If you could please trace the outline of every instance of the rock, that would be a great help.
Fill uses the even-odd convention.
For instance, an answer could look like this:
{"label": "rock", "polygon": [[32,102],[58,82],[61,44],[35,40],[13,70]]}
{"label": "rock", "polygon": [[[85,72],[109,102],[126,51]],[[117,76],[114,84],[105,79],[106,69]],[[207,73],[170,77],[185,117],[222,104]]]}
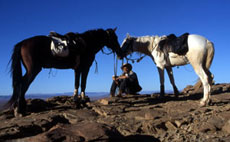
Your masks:
{"label": "rock", "polygon": [[157,128],[155,128],[155,126],[153,122],[149,121],[144,121],[142,124],[142,129],[145,133],[150,134],[156,134],[157,132]]}
{"label": "rock", "polygon": [[189,85],[185,87],[181,92],[184,94],[188,94],[189,92],[194,90],[192,85]]}
{"label": "rock", "polygon": [[178,128],[180,128],[183,123],[183,122],[179,120],[175,120],[175,123]]}
{"label": "rock", "polygon": [[149,95],[127,95],[120,98],[116,97],[112,98],[105,98],[100,100],[89,102],[79,99],[76,103],[71,96],[63,96],[53,97],[46,100],[36,99],[27,99],[28,108],[25,117],[14,117],[13,110],[5,110],[0,113],[0,141],[37,141],[41,142],[46,141],[125,141],[170,141],[174,142],[181,141],[227,141],[230,136],[230,107],[229,103],[230,97],[230,91],[229,93],[230,84],[216,84],[212,86],[213,90],[211,98],[214,105],[203,107],[199,107],[199,101],[202,96],[202,88],[195,90],[192,85],[184,89],[185,94],[182,94],[176,99],[169,94],[165,94],[165,98],[158,99],[159,94]]}
{"label": "rock", "polygon": [[116,102],[116,98],[115,97],[113,98],[106,98],[98,100],[98,102],[102,104],[103,105],[108,105],[114,103],[112,102]]}
{"label": "rock", "polygon": [[87,120],[90,121],[96,120],[96,117],[99,115],[93,111],[83,110],[67,110],[69,111],[65,111],[63,114],[63,115],[71,124],[75,124],[79,122]]}
{"label": "rock", "polygon": [[217,130],[221,130],[222,126],[223,128],[224,122],[220,117],[215,116],[211,118],[206,122],[213,124],[215,126]]}
{"label": "rock", "polygon": [[223,130],[229,134],[230,134],[230,118],[225,124],[222,129]]}
{"label": "rock", "polygon": [[54,106],[54,105],[45,101],[41,99],[28,99],[27,102],[27,111],[32,112],[39,112],[44,111],[53,106]]}
{"label": "rock", "polygon": [[210,132],[215,132],[216,130],[216,128],[213,124],[209,123],[205,123],[201,125],[199,129],[199,133],[200,132],[206,133],[212,131]]}
{"label": "rock", "polygon": [[84,141],[100,141],[105,142],[113,140],[114,141],[123,141],[121,140],[125,138],[114,128],[105,124],[96,123],[90,122],[81,122],[83,123],[69,125],[65,124],[66,125],[57,125],[46,132],[36,136],[28,138],[22,139],[20,140],[31,142],[31,141],[36,142],[59,141],[67,142]]}
{"label": "rock", "polygon": [[223,87],[222,90],[224,92],[230,92],[230,85],[227,85]]}
{"label": "rock", "polygon": [[142,142],[140,141],[149,142],[159,142],[161,141],[153,136],[149,135],[128,135],[130,136],[126,136],[124,140],[124,142]]}
{"label": "rock", "polygon": [[176,127],[172,122],[168,121],[165,123],[165,127],[170,131],[175,131],[177,128]]}

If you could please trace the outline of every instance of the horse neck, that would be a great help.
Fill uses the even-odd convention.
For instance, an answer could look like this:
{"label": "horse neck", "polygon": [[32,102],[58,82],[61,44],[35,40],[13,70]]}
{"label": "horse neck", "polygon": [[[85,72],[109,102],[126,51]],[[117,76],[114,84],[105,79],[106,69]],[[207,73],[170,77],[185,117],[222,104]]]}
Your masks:
{"label": "horse neck", "polygon": [[133,49],[134,51],[142,53],[147,55],[151,55],[151,51],[152,41],[151,37],[147,36],[143,37],[139,37],[135,39],[133,45]]}
{"label": "horse neck", "polygon": [[82,34],[82,38],[85,40],[87,47],[87,49],[94,52],[95,54],[101,50],[106,44],[106,39],[107,39],[105,35],[106,35],[104,30],[100,29],[101,30],[95,30],[86,32]]}

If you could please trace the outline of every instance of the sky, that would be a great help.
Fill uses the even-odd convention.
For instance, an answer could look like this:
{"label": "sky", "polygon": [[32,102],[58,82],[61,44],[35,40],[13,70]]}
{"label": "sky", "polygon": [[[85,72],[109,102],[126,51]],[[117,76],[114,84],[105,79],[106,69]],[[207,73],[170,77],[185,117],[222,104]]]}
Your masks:
{"label": "sky", "polygon": [[[12,95],[12,81],[10,76],[8,63],[10,59],[14,45],[24,39],[38,35],[48,35],[50,31],[55,31],[62,34],[69,32],[77,32],[81,33],[89,30],[101,28],[105,29],[117,27],[117,34],[120,45],[128,32],[132,36],[158,35],[161,36],[173,33],[178,36],[186,32],[193,34],[198,34],[203,36],[214,43],[215,49],[214,59],[211,67],[211,71],[214,75],[214,80],[218,83],[230,83],[230,77],[229,73],[230,69],[230,42],[230,19],[229,17],[230,13],[230,0],[136,0],[48,0],[22,0],[18,1],[12,0],[0,0],[0,59],[0,95]],[[66,70],[51,69],[43,69],[36,78],[27,92],[27,94],[43,94],[72,92],[74,89],[74,71],[70,69]],[[86,92],[109,92],[110,87],[112,82],[111,78],[114,73],[114,60],[113,55],[106,55],[100,52],[95,56],[98,63],[98,73],[94,74],[96,66],[95,63],[91,67],[88,78]],[[133,70],[137,73],[140,84],[144,91],[159,91],[160,85],[158,72],[154,63],[149,57],[145,57],[141,62],[133,64]],[[194,84],[198,78],[191,65],[187,65],[173,68],[176,85],[181,90],[188,85]],[[172,90],[167,74],[165,73],[165,86],[166,90]],[[118,73],[121,73],[120,68],[118,68]],[[119,61],[119,66],[122,64]]]}

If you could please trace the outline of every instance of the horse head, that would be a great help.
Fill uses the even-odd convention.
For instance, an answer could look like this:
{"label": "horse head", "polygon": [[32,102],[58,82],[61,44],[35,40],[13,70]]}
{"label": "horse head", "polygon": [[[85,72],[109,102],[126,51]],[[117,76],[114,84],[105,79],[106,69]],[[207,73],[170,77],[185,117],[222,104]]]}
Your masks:
{"label": "horse head", "polygon": [[126,56],[132,53],[133,51],[133,42],[134,38],[132,37],[127,33],[127,35],[125,39],[123,41],[121,47],[122,53],[123,51],[124,56]]}
{"label": "horse head", "polygon": [[119,59],[122,59],[123,57],[123,53],[120,47],[120,45],[118,41],[118,38],[115,32],[117,28],[112,29],[110,28],[106,30],[104,31],[106,31],[107,39],[106,46],[111,49],[112,49],[113,52],[117,52],[116,53]]}

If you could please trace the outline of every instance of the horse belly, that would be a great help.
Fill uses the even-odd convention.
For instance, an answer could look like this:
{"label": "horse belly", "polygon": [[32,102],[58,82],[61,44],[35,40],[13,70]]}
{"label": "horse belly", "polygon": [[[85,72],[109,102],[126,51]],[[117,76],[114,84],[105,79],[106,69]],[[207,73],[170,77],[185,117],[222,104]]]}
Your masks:
{"label": "horse belly", "polygon": [[171,52],[169,53],[170,65],[172,66],[176,66],[185,65],[189,63],[187,57],[186,56],[182,56]]}

